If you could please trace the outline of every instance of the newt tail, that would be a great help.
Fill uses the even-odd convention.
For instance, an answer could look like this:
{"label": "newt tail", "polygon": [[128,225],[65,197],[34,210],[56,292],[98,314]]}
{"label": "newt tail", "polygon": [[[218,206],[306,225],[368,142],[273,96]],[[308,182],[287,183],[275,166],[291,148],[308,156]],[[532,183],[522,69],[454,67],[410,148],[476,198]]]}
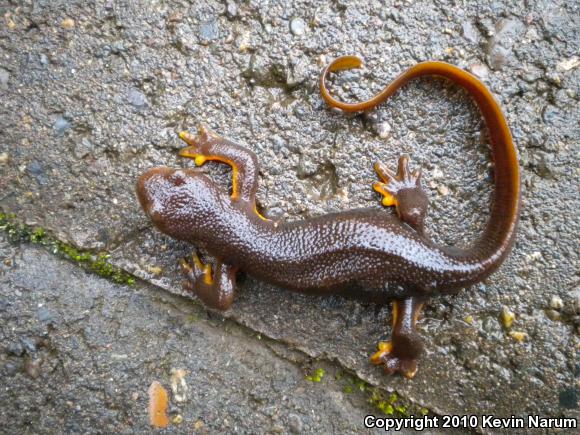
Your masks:
{"label": "newt tail", "polygon": [[348,112],[367,112],[384,102],[400,88],[413,79],[426,76],[433,76],[445,78],[466,89],[476,102],[482,114],[490,136],[492,158],[495,164],[494,177],[494,198],[490,217],[482,236],[471,247],[464,249],[453,247],[440,247],[446,254],[464,264],[473,264],[478,266],[456,276],[453,282],[447,282],[447,292],[467,286],[484,279],[497,269],[509,253],[514,243],[521,205],[519,165],[516,150],[508,124],[496,99],[480,80],[466,71],[445,62],[429,61],[416,64],[398,76],[378,94],[366,101],[354,103],[349,103],[337,100],[330,93],[326,85],[326,79],[331,72],[361,68],[362,60],[355,56],[344,56],[336,59],[323,70],[320,76],[320,90],[323,98],[329,106]]}

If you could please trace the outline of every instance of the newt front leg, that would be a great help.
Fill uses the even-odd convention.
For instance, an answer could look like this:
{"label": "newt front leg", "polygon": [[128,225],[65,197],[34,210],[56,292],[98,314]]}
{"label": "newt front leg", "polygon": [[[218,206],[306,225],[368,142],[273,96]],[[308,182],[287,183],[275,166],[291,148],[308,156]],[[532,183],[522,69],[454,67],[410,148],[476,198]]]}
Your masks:
{"label": "newt front leg", "polygon": [[240,146],[212,132],[202,124],[199,128],[198,136],[195,137],[186,131],[179,133],[179,137],[189,145],[179,151],[180,156],[194,159],[196,165],[200,166],[209,161],[218,161],[229,165],[232,169],[232,187],[231,200],[241,200],[254,203],[258,179],[258,163],[255,154]]}
{"label": "newt front leg", "polygon": [[186,279],[183,283],[184,289],[191,292],[201,299],[204,304],[208,307],[222,311],[227,310],[233,302],[235,294],[235,275],[237,268],[223,263],[219,261],[216,262],[215,270],[212,274],[212,268],[210,264],[204,264],[196,253],[193,253],[191,262],[184,259],[180,262],[181,270]]}

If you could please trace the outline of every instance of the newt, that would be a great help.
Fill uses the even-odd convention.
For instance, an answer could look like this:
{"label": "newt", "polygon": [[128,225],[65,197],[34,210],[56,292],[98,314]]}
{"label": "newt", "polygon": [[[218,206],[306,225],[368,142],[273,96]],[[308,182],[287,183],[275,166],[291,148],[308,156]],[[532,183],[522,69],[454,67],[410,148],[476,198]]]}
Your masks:
{"label": "newt", "polygon": [[494,167],[494,196],[489,220],[481,237],[467,249],[435,244],[425,232],[424,221],[428,207],[428,198],[421,186],[421,170],[410,170],[408,155],[400,156],[396,172],[380,161],[373,166],[380,179],[372,186],[382,197],[382,205],[396,207],[396,215],[379,208],[354,209],[296,221],[280,222],[267,219],[258,212],[256,202],[259,166],[257,156],[251,151],[202,127],[197,136],[182,131],[179,137],[188,144],[178,152],[180,156],[193,159],[198,166],[212,160],[225,163],[232,168],[232,193],[223,191],[205,175],[193,168],[179,169],[160,167],[150,169],[139,178],[136,189],[141,206],[159,230],[173,238],[188,242],[207,251],[211,257],[205,264],[195,250],[190,260],[183,259],[179,265],[185,277],[184,287],[212,309],[227,310],[234,300],[237,272],[242,271],[273,284],[296,291],[321,295],[336,294],[362,300],[393,301],[391,341],[378,343],[378,351],[371,356],[372,363],[383,366],[387,373],[399,372],[410,379],[414,376],[423,346],[416,324],[422,308],[429,298],[438,294],[451,294],[485,279],[503,263],[514,243],[520,208],[520,179],[517,155],[509,128],[499,105],[489,90],[474,76],[453,65],[436,61],[419,63],[401,74],[381,92],[367,101],[356,103],[342,102],[332,97],[325,83],[329,73],[361,67],[362,61],[356,56],[344,56],[333,61],[322,72],[319,83],[322,97],[328,105],[349,112],[363,112],[375,108],[409,80],[425,76],[443,77],[465,88],[477,103],[489,131]]}

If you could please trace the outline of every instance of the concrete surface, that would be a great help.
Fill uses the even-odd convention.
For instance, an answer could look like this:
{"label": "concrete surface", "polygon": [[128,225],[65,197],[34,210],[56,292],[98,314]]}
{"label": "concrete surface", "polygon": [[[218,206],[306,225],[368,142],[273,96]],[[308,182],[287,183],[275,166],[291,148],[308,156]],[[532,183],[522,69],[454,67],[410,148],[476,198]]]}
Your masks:
{"label": "concrete surface", "polygon": [[[352,387],[348,376],[341,376],[340,369],[323,362],[315,366],[304,354],[290,351],[232,322],[210,315],[200,307],[186,299],[143,284],[131,287],[116,285],[88,273],[38,247],[9,245],[0,232],[0,312],[2,319],[0,365],[0,423],[3,433],[144,433],[149,431],[148,388],[153,381],[158,381],[172,393],[169,414],[170,420],[181,419],[181,423],[171,423],[170,430],[181,433],[354,433],[362,429],[365,415],[376,413],[376,409],[368,400],[368,394]],[[306,373],[325,368],[325,374],[319,383],[306,380]]]}
{"label": "concrete surface", "polygon": [[[334,88],[346,98],[364,98],[377,91],[404,68],[425,59],[446,60],[479,75],[503,104],[521,159],[524,207],[516,247],[504,266],[487,281],[455,296],[431,301],[420,326],[428,348],[414,381],[385,376],[367,362],[377,340],[389,336],[389,309],[335,298],[320,299],[290,293],[248,278],[243,281],[234,308],[224,315],[284,346],[341,365],[365,380],[440,413],[578,415],[578,251],[579,85],[580,20],[577,1],[412,2],[400,1],[353,3],[338,1],[290,2],[23,1],[1,6],[4,22],[0,35],[0,207],[27,224],[42,226],[62,240],[83,248],[110,252],[116,265],[170,292],[180,292],[176,260],[190,249],[155,232],[138,207],[132,185],[143,170],[156,165],[185,166],[192,163],[177,158],[177,132],[203,121],[218,132],[255,150],[262,164],[259,199],[268,216],[296,219],[359,206],[380,206],[371,188],[373,161],[394,162],[401,152],[410,153],[414,164],[422,167],[432,206],[427,223],[429,233],[438,242],[467,245],[481,233],[488,216],[492,174],[486,134],[476,108],[463,91],[440,80],[422,80],[408,85],[377,112],[366,116],[347,116],[327,111],[317,92],[318,71],[334,56],[357,53],[365,58],[367,70],[339,75]],[[206,169],[227,189],[228,175],[223,167],[211,164]],[[510,332],[502,327],[500,313],[504,307],[517,315]],[[508,335],[513,331],[526,334],[522,343]]]}

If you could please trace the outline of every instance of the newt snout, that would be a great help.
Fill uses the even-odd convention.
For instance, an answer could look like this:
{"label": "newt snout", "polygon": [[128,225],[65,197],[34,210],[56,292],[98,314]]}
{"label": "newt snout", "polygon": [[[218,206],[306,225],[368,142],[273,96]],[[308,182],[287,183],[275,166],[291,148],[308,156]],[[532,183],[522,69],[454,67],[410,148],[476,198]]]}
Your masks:
{"label": "newt snout", "polygon": [[160,195],[169,188],[176,186],[169,181],[171,177],[177,170],[167,167],[157,167],[149,170],[140,176],[137,182],[136,189],[137,195],[140,203],[145,212],[152,218],[154,217],[153,211],[161,200]]}

